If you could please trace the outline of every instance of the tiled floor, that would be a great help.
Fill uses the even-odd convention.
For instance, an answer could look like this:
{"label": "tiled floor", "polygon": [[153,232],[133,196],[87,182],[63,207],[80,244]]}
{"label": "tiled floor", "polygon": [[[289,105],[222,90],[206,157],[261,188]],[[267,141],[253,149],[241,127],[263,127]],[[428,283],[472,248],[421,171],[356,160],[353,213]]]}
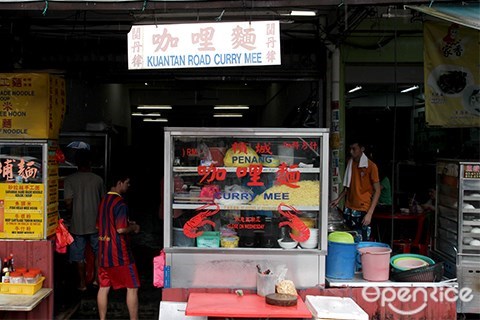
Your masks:
{"label": "tiled floor", "polygon": [[[158,319],[158,315],[161,296],[161,289],[159,289],[143,286],[145,287],[139,289],[139,319]],[[84,295],[75,311],[70,317],[69,319],[73,320],[98,319],[98,313],[96,301],[96,291],[90,291]],[[116,291],[111,291],[109,295],[109,305],[107,313],[107,319],[118,320],[129,319],[128,314],[128,310],[125,301],[125,290],[118,290]]]}

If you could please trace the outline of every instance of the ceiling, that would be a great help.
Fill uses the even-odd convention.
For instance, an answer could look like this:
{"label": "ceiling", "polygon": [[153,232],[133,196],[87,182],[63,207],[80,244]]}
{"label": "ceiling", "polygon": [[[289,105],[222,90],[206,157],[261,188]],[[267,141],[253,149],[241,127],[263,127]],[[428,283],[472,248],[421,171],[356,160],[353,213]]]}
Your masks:
{"label": "ceiling", "polygon": [[[227,1],[115,1],[111,0],[89,1],[72,1],[56,0],[34,1],[10,1],[0,0],[0,39],[2,46],[8,49],[0,51],[0,71],[44,69],[66,74],[70,76],[105,81],[112,79],[119,80],[128,76],[129,81],[149,79],[172,78],[171,71],[162,72],[142,71],[127,71],[126,42],[127,34],[133,24],[162,24],[200,22],[262,20],[281,20],[282,51],[307,58],[318,45],[312,45],[311,39],[337,44],[347,37],[363,19],[376,14],[383,14],[378,11],[401,7],[406,1],[398,0],[297,0],[255,1],[251,0]],[[314,17],[286,16],[291,10],[313,10],[318,14]],[[227,76],[234,76],[251,69],[229,68],[220,72]],[[199,70],[176,70],[175,75],[186,76],[198,76]],[[285,70],[281,70],[269,68],[264,77],[281,77]],[[213,76],[220,71],[204,68],[200,73],[207,76]],[[308,77],[308,73],[298,75],[299,66],[293,66],[293,75]],[[417,4],[428,4],[431,0],[410,2]]]}
{"label": "ceiling", "polygon": [[[326,72],[326,46],[339,45],[355,34],[362,36],[372,32],[386,32],[358,28],[365,19],[383,19],[400,18],[405,23],[414,18],[421,18],[421,13],[404,9],[404,0],[280,0],[270,1],[248,0],[226,1],[174,1],[162,0],[120,1],[110,0],[88,1],[77,0],[11,1],[0,0],[0,72],[19,72],[42,71],[61,74],[68,78],[87,83],[125,83],[135,86],[135,90],[148,92],[142,96],[152,96],[167,84],[178,83],[167,92],[180,98],[171,104],[184,105],[213,105],[224,95],[235,97],[258,99],[259,95],[263,99],[271,83],[314,82],[322,81]],[[133,24],[160,24],[239,21],[258,21],[262,20],[280,20],[282,48],[282,65],[265,67],[208,68],[164,70],[127,70],[127,34]],[[315,10],[317,16],[287,16],[291,10]],[[407,1],[414,5],[431,4],[432,0]],[[247,103],[251,105],[266,105],[268,100]],[[256,114],[250,113],[250,120],[257,118]],[[438,0],[434,3],[458,2]],[[191,111],[183,110],[179,117]],[[375,87],[374,92],[382,91]],[[392,33],[384,37],[392,37]],[[141,103],[134,101],[132,105]]]}

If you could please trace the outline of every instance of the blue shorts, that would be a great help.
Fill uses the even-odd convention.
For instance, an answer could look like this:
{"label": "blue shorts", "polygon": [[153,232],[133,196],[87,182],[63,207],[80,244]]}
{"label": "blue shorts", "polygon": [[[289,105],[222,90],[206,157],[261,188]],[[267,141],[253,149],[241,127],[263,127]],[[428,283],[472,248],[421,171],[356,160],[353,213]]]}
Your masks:
{"label": "blue shorts", "polygon": [[352,230],[357,231],[357,237],[356,241],[368,241],[370,237],[371,233],[371,226],[364,226],[362,223],[363,219],[366,215],[366,211],[360,211],[345,207],[343,214],[343,221],[346,226]]}
{"label": "blue shorts", "polygon": [[85,248],[88,240],[90,245],[95,256],[96,256],[98,249],[98,237],[99,237],[98,233],[91,233],[93,234],[78,235],[72,234],[74,240],[71,244],[69,248],[70,252],[70,262],[85,262]]}

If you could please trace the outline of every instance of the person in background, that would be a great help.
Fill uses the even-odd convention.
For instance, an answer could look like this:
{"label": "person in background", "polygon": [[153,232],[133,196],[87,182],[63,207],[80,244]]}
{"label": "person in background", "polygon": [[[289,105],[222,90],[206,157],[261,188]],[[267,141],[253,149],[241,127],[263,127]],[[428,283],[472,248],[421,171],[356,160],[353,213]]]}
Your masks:
{"label": "person in background", "polygon": [[[66,177],[64,183],[64,200],[67,211],[71,216],[71,222],[69,230],[75,240],[70,246],[70,260],[76,264],[77,271],[79,279],[78,290],[83,291],[87,290],[86,275],[86,266],[85,251],[87,243],[90,245],[95,258],[98,250],[98,233],[96,227],[96,223],[98,208],[101,198],[105,192],[105,188],[103,179],[91,171],[91,158],[89,150],[85,149],[78,149],[75,154],[75,162],[78,168],[78,171]],[[93,285],[97,287],[97,260],[94,258],[94,270]]]}
{"label": "person in background", "polygon": [[428,199],[425,203],[421,204],[421,208],[422,208],[424,212],[433,212],[435,211],[436,197],[436,189],[434,188],[429,188],[428,193]]}
{"label": "person in background", "polygon": [[99,318],[102,320],[106,319],[108,304],[108,296],[111,286],[114,290],[122,288],[126,288],[126,301],[130,319],[134,320],[138,319],[138,289],[140,286],[140,282],[130,242],[130,234],[140,232],[140,226],[133,221],[129,221],[129,208],[122,195],[128,191],[130,184],[130,179],[126,174],[113,178],[111,189],[103,198],[100,204],[97,225],[99,233],[99,246],[98,255],[99,267],[98,271],[99,283],[99,290],[97,296],[97,302],[99,314]]}
{"label": "person in background", "polygon": [[381,192],[377,165],[364,154],[365,149],[364,145],[358,142],[353,142],[350,146],[351,159],[348,161],[343,182],[344,188],[337,198],[330,203],[330,207],[337,207],[341,199],[345,196],[345,206],[343,214],[344,220],[344,224],[351,229],[357,231],[361,241],[368,241],[370,237],[371,231],[370,223]]}
{"label": "person in background", "polygon": [[379,197],[378,204],[375,211],[380,212],[391,212],[392,208],[392,192],[390,180],[388,176],[387,171],[384,167],[380,167],[379,171],[380,175],[380,186],[381,192]]}

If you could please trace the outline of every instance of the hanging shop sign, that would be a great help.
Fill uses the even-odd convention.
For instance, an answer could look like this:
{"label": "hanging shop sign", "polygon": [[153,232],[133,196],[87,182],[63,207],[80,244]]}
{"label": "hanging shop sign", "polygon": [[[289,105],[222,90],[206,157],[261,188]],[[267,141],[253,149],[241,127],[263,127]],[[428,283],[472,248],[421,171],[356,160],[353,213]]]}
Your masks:
{"label": "hanging shop sign", "polygon": [[35,73],[0,73],[0,138],[7,139],[58,139],[58,135],[64,116],[66,104],[65,83],[63,78],[49,74]]}
{"label": "hanging shop sign", "polygon": [[[4,154],[0,155],[0,238],[23,239],[41,239],[43,236],[44,224],[44,197],[43,172],[41,166],[41,146],[36,145],[29,148],[31,156]],[[2,149],[9,150],[20,149],[22,145],[18,145],[2,146]]]}
{"label": "hanging shop sign", "polygon": [[189,24],[153,25],[133,26],[128,34],[128,66],[130,70],[139,69],[163,69],[221,67],[250,66],[281,65],[279,21],[247,21],[242,22],[193,23]]}
{"label": "hanging shop sign", "polygon": [[0,239],[44,239],[54,234],[58,219],[58,163],[56,159],[56,152],[58,145],[56,140],[24,140],[20,141],[0,140],[0,148],[2,152],[0,156]]}
{"label": "hanging shop sign", "polygon": [[480,74],[478,69],[480,62],[480,49],[479,45],[480,31],[452,23],[451,24],[427,22],[424,29],[424,48],[425,104],[426,122],[431,126],[454,127],[480,127]]}

